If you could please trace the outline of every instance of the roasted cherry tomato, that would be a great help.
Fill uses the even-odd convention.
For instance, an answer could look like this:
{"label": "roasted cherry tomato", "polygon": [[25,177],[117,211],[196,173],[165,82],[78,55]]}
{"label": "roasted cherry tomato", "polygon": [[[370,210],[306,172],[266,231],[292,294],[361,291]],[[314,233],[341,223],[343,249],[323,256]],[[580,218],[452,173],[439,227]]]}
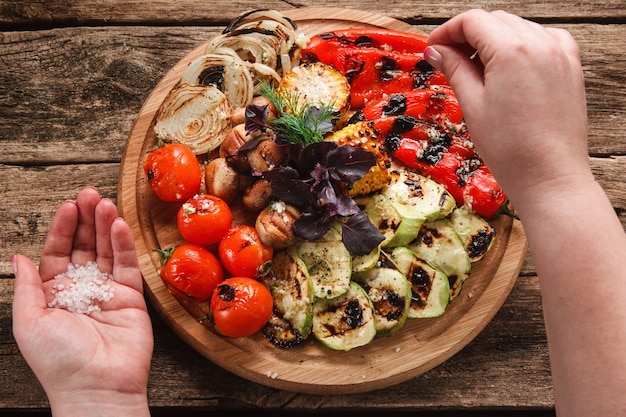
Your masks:
{"label": "roasted cherry tomato", "polygon": [[254,279],[245,277],[233,277],[226,279],[217,286],[211,298],[210,305],[211,316],[216,329],[220,334],[230,337],[243,337],[252,335],[261,329],[269,319],[272,313],[273,305],[273,300],[269,290],[263,283]]}
{"label": "roasted cherry tomato", "polygon": [[227,203],[218,197],[207,194],[197,194],[185,202],[180,208],[177,215],[178,229],[182,237],[189,242],[204,246],[212,245],[217,243],[224,237],[231,227],[232,223],[232,213]]}
{"label": "roasted cherry tomato", "polygon": [[172,292],[180,296],[181,295],[200,301],[205,301],[209,300],[215,288],[223,279],[223,269],[217,257],[207,249],[198,245],[186,243],[176,247],[171,251],[167,251],[164,255],[166,262],[162,267],[160,273],[161,277]]}
{"label": "roasted cherry tomato", "polygon": [[273,249],[267,246],[262,243],[255,227],[247,225],[240,225],[232,228],[220,242],[218,250],[219,257],[225,269],[233,275],[246,277],[255,278],[259,267],[272,259],[273,253]]}
{"label": "roasted cherry tomato", "polygon": [[161,200],[168,202],[183,202],[197,193],[201,184],[201,168],[198,159],[188,146],[176,143],[177,144],[169,144],[152,151],[148,155],[144,163],[143,169],[152,190]]}

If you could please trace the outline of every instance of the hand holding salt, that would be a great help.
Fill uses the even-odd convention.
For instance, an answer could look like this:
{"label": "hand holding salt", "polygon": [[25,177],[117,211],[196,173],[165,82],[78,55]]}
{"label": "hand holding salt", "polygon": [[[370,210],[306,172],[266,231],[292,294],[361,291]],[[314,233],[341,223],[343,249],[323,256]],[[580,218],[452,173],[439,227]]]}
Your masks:
{"label": "hand holding salt", "polygon": [[101,198],[96,188],[88,187],[80,192],[76,201],[68,201],[61,205],[52,221],[39,264],[39,269],[25,256],[15,255],[12,260],[15,277],[13,311],[13,331],[20,350],[46,391],[54,415],[75,416],[103,415],[122,416],[148,416],[147,383],[153,347],[152,329],[143,294],[142,280],[130,227],[117,215],[117,209],[111,200]]}

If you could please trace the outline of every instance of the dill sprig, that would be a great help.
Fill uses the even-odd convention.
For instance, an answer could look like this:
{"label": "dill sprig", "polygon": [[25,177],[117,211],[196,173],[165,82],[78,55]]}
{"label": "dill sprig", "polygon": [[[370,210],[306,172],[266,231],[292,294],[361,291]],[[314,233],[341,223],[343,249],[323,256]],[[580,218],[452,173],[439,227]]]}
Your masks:
{"label": "dill sprig", "polygon": [[305,147],[313,143],[323,141],[325,134],[333,130],[333,126],[332,121],[338,117],[333,110],[332,106],[320,105],[322,106],[312,105],[300,99],[300,95],[295,91],[279,92],[267,83],[261,84],[261,93],[275,108],[278,116],[269,122],[273,130],[285,141],[301,145]]}

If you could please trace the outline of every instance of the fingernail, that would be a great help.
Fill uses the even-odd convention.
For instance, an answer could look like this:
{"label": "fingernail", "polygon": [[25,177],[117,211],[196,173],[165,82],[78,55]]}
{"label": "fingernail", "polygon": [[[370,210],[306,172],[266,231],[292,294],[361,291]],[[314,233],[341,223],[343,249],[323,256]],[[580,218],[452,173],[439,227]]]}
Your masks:
{"label": "fingernail", "polygon": [[16,277],[18,272],[17,259],[17,255],[13,255],[11,258],[11,262],[13,273]]}
{"label": "fingernail", "polygon": [[439,51],[435,47],[431,46],[427,46],[424,51],[424,57],[428,63],[438,70],[442,70],[443,61],[443,57]]}

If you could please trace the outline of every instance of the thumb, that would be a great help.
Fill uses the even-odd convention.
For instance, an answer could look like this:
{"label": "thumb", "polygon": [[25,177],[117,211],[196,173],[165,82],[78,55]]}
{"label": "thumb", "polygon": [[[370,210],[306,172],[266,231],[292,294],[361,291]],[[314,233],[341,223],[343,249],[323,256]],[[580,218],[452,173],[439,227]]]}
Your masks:
{"label": "thumb", "polygon": [[440,71],[445,75],[463,108],[463,103],[469,103],[484,86],[484,67],[477,54],[471,55],[464,49],[449,45],[429,45],[424,52],[424,58],[435,68]]}
{"label": "thumb", "polygon": [[33,322],[47,306],[43,288],[43,284],[37,269],[30,259],[22,255],[14,255],[12,259],[12,264],[15,277],[14,286],[13,309],[13,326],[14,332],[29,328]]}

